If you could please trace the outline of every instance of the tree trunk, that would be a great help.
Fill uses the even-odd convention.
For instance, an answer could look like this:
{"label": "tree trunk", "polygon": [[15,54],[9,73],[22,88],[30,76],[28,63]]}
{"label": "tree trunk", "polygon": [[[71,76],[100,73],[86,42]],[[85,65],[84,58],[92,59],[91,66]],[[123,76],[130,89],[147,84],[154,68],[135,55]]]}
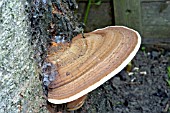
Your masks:
{"label": "tree trunk", "polygon": [[39,76],[37,66],[33,58],[34,54],[32,47],[29,42],[31,38],[29,31],[30,27],[30,22],[27,16],[28,14],[25,10],[24,6],[29,4],[26,1],[22,0],[1,0],[0,3],[0,79],[0,113],[30,113],[28,112],[37,113],[35,112],[47,113],[46,108],[42,106],[45,104],[45,99],[43,99],[43,95],[41,83],[39,79]]}
{"label": "tree trunk", "polygon": [[[77,6],[74,0],[26,0],[1,0],[0,3],[0,50],[0,86],[0,113],[34,113],[38,112],[43,113],[47,113],[46,106],[46,101],[42,87],[42,83],[39,78],[39,74],[41,73],[41,79],[43,81],[43,74],[41,71],[41,65],[42,67],[46,55],[48,43],[47,42],[48,38],[53,35],[59,35],[60,33],[65,36],[64,41],[71,41],[71,39],[81,31],[81,27],[74,17],[73,11]],[[54,33],[50,25],[52,22],[56,27]],[[44,4],[44,8],[42,4]]]}

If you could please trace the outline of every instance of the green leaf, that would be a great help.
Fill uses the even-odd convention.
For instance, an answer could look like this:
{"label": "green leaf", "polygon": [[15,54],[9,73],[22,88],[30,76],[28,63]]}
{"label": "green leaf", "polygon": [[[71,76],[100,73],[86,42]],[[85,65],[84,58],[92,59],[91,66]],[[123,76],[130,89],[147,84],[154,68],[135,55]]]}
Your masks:
{"label": "green leaf", "polygon": [[167,67],[168,75],[169,80],[170,78],[170,66]]}
{"label": "green leaf", "polygon": [[101,5],[101,0],[97,0],[94,4],[97,5]]}
{"label": "green leaf", "polygon": [[101,0],[92,0],[92,4],[95,5],[101,5]]}
{"label": "green leaf", "polygon": [[168,71],[169,73],[170,71],[170,66],[167,67]]}
{"label": "green leaf", "polygon": [[145,51],[146,49],[143,45],[141,49],[143,51]]}
{"label": "green leaf", "polygon": [[170,86],[170,80],[166,80],[169,86]]}

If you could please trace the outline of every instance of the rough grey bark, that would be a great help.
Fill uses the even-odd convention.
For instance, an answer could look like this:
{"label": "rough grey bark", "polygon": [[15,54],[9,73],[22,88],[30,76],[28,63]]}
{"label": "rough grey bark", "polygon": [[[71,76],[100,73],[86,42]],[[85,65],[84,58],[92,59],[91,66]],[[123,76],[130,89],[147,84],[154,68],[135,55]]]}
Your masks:
{"label": "rough grey bark", "polygon": [[28,112],[37,113],[35,112],[47,113],[46,109],[47,108],[43,107],[45,99],[43,99],[43,97],[41,83],[39,80],[38,71],[36,64],[33,59],[33,51],[31,46],[29,42],[30,37],[28,29],[29,29],[30,23],[27,16],[28,15],[25,11],[24,5],[26,5],[27,4],[25,0],[1,0],[0,3],[0,87],[0,113],[19,113],[17,112],[26,113],[30,113]]}
{"label": "rough grey bark", "polygon": [[[47,113],[46,106],[46,100],[43,93],[42,88],[42,83],[39,79],[39,74],[42,72],[41,67],[43,63],[44,58],[46,57],[47,43],[48,36],[51,36],[50,40],[53,40],[54,36],[58,36],[62,35],[61,39],[57,39],[57,41],[62,40],[67,41],[71,41],[72,37],[78,34],[82,29],[80,24],[76,20],[73,15],[73,11],[77,6],[74,0],[64,0],[60,1],[50,0],[48,2],[45,0],[40,1],[38,0],[1,0],[0,3],[0,57],[0,93],[0,113],[16,113],[20,112],[23,113],[27,113],[31,112],[34,113],[38,112],[43,113]],[[51,22],[56,25],[56,28],[48,28]],[[52,16],[52,7],[57,9],[55,10],[60,12],[53,12]],[[51,31],[55,30],[57,31],[47,33],[47,31]],[[43,77],[41,76],[41,81]],[[28,8],[28,11],[25,10]]]}

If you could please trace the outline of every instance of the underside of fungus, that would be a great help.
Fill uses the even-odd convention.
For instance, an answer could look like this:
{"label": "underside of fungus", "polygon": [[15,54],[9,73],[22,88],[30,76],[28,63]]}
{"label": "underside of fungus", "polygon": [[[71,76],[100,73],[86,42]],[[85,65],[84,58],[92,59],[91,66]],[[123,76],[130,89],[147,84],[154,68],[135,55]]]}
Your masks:
{"label": "underside of fungus", "polygon": [[99,29],[89,33],[85,33],[83,38],[81,34],[73,38],[71,44],[57,44],[54,46],[50,46],[47,61],[56,67],[57,74],[55,78],[48,86],[48,101],[55,104],[60,104],[70,102],[75,100],[85,95],[98,87],[111,78],[123,69],[133,58],[137,52],[139,48],[141,43],[141,39],[139,34],[135,31],[126,27],[120,26],[111,26],[103,29]]}

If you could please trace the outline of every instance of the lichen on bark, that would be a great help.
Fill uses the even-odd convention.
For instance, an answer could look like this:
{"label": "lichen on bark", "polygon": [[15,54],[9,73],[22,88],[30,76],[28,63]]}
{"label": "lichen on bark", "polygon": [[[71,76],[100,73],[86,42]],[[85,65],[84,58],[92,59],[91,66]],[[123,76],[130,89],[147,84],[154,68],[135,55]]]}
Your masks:
{"label": "lichen on bark", "polygon": [[22,0],[2,0],[0,3],[0,37],[0,87],[0,113],[19,113],[17,112],[26,113],[32,112],[37,113],[35,112],[47,113],[47,112],[43,106],[44,102],[42,91],[42,89],[37,70],[37,66],[34,60],[33,59],[33,51],[32,47],[29,42],[29,41],[31,37],[28,30],[29,30],[30,23],[28,19],[28,14],[25,10],[25,5],[29,5],[26,1]]}

